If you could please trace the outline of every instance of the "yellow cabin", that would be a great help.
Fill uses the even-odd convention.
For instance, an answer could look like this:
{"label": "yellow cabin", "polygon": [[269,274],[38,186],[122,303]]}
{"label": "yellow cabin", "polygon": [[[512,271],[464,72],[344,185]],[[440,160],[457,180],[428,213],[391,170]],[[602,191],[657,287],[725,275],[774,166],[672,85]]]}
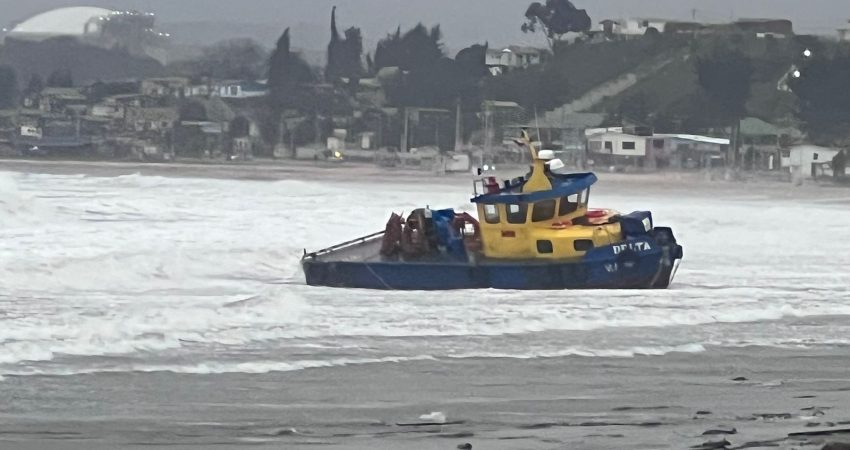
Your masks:
{"label": "yellow cabin", "polygon": [[514,260],[535,259],[553,259],[562,260],[579,259],[592,248],[608,246],[623,240],[623,234],[619,223],[611,223],[610,219],[619,213],[609,210],[588,210],[590,186],[598,180],[593,173],[571,174],[558,174],[552,171],[559,167],[552,167],[558,162],[550,152],[537,152],[525,133],[521,143],[529,147],[533,160],[531,171],[527,177],[507,182],[501,187],[495,178],[486,178],[480,183],[484,193],[473,198],[472,202],[477,204],[483,254],[489,258]]}

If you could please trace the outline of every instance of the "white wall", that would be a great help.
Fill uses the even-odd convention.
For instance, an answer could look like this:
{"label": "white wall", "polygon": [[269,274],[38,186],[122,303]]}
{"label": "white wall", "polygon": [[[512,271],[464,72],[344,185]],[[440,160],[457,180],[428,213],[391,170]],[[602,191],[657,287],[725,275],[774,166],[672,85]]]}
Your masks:
{"label": "white wall", "polygon": [[[594,135],[589,137],[588,142],[592,153],[609,154],[620,156],[646,156],[647,141],[647,137],[618,133],[602,133],[604,134]],[[624,148],[624,144],[633,143],[634,149]],[[610,142],[611,150],[606,149],[606,142]],[[599,150],[596,150],[596,145],[598,145]],[[597,141],[599,144],[592,144]]]}
{"label": "white wall", "polygon": [[838,153],[838,150],[830,148],[822,147],[811,145],[796,146],[791,148],[789,161],[790,165],[790,172],[802,175],[805,178],[811,178],[811,167],[812,163],[826,163],[831,162],[832,158]]}

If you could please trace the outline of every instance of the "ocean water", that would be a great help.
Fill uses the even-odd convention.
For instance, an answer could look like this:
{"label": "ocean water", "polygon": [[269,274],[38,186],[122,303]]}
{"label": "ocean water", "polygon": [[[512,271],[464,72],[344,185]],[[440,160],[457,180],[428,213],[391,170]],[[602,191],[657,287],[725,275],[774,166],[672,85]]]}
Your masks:
{"label": "ocean water", "polygon": [[0,377],[57,376],[98,373],[164,372],[192,374],[259,373],[297,371],[310,368],[472,358],[537,359],[572,355],[622,358],[743,346],[808,347],[850,345],[850,298],[850,210],[821,202],[800,202],[746,194],[718,197],[677,192],[667,194],[601,191],[590,202],[622,211],[652,209],[657,224],[673,227],[686,252],[672,289],[663,291],[531,292],[489,291],[381,292],[305,287],[299,263],[304,248],[314,250],[382,229],[388,215],[425,205],[469,210],[467,184],[282,181],[276,182],[168,178],[133,175],[109,178],[0,173]]}

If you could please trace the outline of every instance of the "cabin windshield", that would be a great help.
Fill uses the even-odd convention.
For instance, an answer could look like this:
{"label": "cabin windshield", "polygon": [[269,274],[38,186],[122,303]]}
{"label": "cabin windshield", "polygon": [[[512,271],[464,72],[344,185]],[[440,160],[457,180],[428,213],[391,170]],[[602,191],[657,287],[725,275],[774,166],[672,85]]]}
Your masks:
{"label": "cabin windshield", "polygon": [[579,206],[580,198],[581,196],[578,194],[573,194],[573,195],[562,197],[560,201],[560,205],[558,213],[559,216],[565,216],[573,213],[577,211]]}
{"label": "cabin windshield", "polygon": [[554,199],[537,202],[534,204],[532,214],[532,222],[543,222],[551,220],[554,218],[556,209],[556,200]]}
{"label": "cabin windshield", "polygon": [[526,223],[528,206],[526,203],[520,203],[518,204],[507,204],[506,206],[508,223],[513,224],[522,224]]}
{"label": "cabin windshield", "polygon": [[486,204],[484,206],[484,211],[485,221],[489,224],[497,224],[501,221],[500,217],[498,205]]}

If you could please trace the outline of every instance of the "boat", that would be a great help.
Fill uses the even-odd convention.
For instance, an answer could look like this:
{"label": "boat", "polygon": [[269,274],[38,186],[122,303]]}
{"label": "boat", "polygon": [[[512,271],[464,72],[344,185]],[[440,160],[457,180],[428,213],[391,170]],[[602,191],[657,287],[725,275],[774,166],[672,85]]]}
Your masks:
{"label": "boat", "polygon": [[471,200],[478,216],[449,209],[433,210],[428,207],[416,209],[405,218],[393,212],[383,231],[310,253],[305,250],[301,263],[308,286],[384,290],[419,290],[424,291],[474,289],[528,290],[605,289],[665,289],[669,287],[683,257],[683,248],[678,243],[671,228],[655,226],[651,211],[639,211],[623,214],[611,209],[590,209],[590,187],[598,181],[594,173],[563,173],[564,164],[549,150],[538,151],[525,129],[516,143],[528,149],[532,160],[530,171],[524,176],[502,181],[480,170],[473,182],[474,196]]}

